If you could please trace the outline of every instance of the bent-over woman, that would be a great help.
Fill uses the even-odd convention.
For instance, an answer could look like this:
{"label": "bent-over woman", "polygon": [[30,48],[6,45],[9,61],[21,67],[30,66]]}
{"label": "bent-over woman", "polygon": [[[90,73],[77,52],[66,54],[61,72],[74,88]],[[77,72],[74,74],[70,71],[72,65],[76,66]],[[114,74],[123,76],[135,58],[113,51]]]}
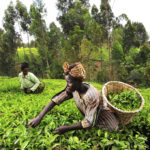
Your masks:
{"label": "bent-over woman", "polygon": [[80,122],[71,126],[61,126],[56,129],[56,134],[61,134],[71,130],[77,130],[81,129],[90,128],[93,126],[97,126],[102,129],[111,131],[113,130],[117,130],[118,128],[119,122],[117,118],[113,112],[106,106],[103,104],[103,100],[101,94],[102,93],[95,88],[95,87],[90,84],[89,84],[82,82],[86,77],[86,74],[84,69],[81,63],[75,63],[71,65],[65,62],[63,66],[65,78],[67,83],[66,88],[62,91],[54,96],[51,101],[36,118],[32,119],[29,124],[31,127],[35,127],[40,123],[42,119],[48,111],[50,111],[55,105],[59,105],[65,101],[71,99],[73,96],[76,106],[77,106],[79,110],[85,118]]}

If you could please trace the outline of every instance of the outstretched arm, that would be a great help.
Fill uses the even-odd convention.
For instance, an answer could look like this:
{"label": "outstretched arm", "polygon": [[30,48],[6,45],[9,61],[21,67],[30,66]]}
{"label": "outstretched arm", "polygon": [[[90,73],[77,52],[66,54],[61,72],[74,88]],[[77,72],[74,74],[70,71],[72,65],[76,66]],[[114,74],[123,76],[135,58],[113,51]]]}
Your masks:
{"label": "outstretched arm", "polygon": [[55,102],[51,101],[51,102],[47,104],[40,114],[35,118],[31,120],[29,124],[31,127],[35,127],[40,123],[42,119],[48,111],[49,111],[56,105]]}
{"label": "outstretched arm", "polygon": [[[96,103],[97,101],[95,103],[89,104],[89,101],[85,101],[86,105],[87,103],[86,107],[87,106],[85,114],[85,119],[82,121],[77,123],[77,124],[70,126],[61,126],[59,127],[55,130],[56,134],[62,134],[69,131],[73,130],[77,130],[91,128],[92,126],[93,124],[94,126],[94,122],[97,106],[98,108],[98,104]],[[79,93],[76,91],[74,93],[73,91],[73,96],[76,100],[79,99],[80,99]]]}
{"label": "outstretched arm", "polygon": [[47,104],[40,114],[35,118],[31,120],[29,124],[31,127],[35,127],[40,123],[42,119],[45,115],[45,114],[51,110],[56,104],[59,104],[66,100],[70,99],[72,96],[73,95],[69,94],[64,90],[62,91],[61,92],[57,94],[53,97],[51,102]]}
{"label": "outstretched arm", "polygon": [[56,128],[55,133],[58,134],[62,134],[69,131],[74,130],[78,130],[83,129],[81,122],[78,122],[77,124],[70,126],[61,126],[58,128]]}
{"label": "outstretched arm", "polygon": [[56,127],[55,133],[58,134],[62,134],[69,131],[74,130],[87,129],[92,127],[94,120],[95,115],[94,115],[96,111],[95,110],[89,111],[87,110],[86,114],[85,115],[85,120],[81,121],[83,122],[78,122],[77,124],[70,126],[61,126],[57,128]]}

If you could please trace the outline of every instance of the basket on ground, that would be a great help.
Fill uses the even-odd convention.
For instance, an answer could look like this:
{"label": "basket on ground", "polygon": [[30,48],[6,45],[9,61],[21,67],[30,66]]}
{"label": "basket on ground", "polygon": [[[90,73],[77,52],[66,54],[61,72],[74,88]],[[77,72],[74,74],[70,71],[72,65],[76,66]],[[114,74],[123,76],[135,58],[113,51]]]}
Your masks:
{"label": "basket on ground", "polygon": [[[133,118],[143,107],[144,103],[144,99],[138,90],[136,89],[132,86],[128,84],[122,82],[116,81],[110,81],[108,82],[103,86],[102,90],[102,94],[105,105],[107,105],[117,116],[119,120],[121,125],[124,126],[128,124]],[[135,91],[139,96],[141,101],[141,105],[137,110],[133,111],[125,111],[117,108],[110,103],[107,97],[109,95],[107,94],[117,93],[119,94],[120,93],[124,91],[124,90]]]}

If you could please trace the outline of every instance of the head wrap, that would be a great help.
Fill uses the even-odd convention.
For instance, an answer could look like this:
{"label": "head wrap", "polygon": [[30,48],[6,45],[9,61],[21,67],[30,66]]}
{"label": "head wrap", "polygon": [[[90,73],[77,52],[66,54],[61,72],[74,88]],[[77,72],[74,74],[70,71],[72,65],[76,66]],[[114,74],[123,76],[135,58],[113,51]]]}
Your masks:
{"label": "head wrap", "polygon": [[76,62],[76,63],[70,65],[66,62],[64,62],[63,67],[64,72],[65,76],[67,74],[69,74],[75,78],[77,78],[83,80],[86,78],[86,72],[83,67],[81,63],[80,62]]}

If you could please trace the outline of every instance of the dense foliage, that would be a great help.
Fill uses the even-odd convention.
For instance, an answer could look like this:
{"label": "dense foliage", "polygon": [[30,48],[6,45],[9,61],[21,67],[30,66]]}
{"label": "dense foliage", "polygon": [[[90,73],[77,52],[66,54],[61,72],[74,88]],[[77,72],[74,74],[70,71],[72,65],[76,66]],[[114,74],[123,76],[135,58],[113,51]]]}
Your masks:
{"label": "dense foliage", "polygon": [[[26,7],[21,1],[17,0],[15,5],[11,2],[5,11],[3,21],[3,29],[0,28],[0,75],[9,77],[0,77],[0,149],[53,149],[57,150],[62,149],[66,149],[70,150],[75,149],[86,149],[121,150],[137,149],[145,150],[150,142],[150,117],[149,88],[140,88],[139,90],[144,97],[145,103],[143,110],[137,114],[131,123],[125,127],[123,131],[111,132],[103,131],[94,126],[91,130],[72,131],[61,135],[56,135],[53,130],[61,125],[70,125],[75,123],[83,118],[74,103],[73,99],[65,102],[61,105],[56,107],[46,115],[40,125],[36,128],[32,128],[28,127],[29,121],[38,114],[54,95],[65,87],[65,81],[61,80],[63,77],[62,65],[65,60],[71,63],[78,61],[82,62],[87,73],[87,81],[105,82],[109,80],[120,80],[135,85],[149,87],[150,83],[150,43],[148,40],[148,35],[143,24],[139,22],[132,22],[125,13],[115,17],[108,0],[101,0],[101,4],[98,8],[94,5],[90,7],[89,0],[57,0],[56,6],[59,12],[57,19],[62,27],[60,28],[53,22],[48,26],[46,25],[45,16],[47,13],[45,6],[42,0],[34,0],[29,10]],[[20,85],[17,78],[10,78],[10,76],[17,76],[20,71],[20,64],[24,61],[29,62],[31,71],[42,78],[54,78],[52,79],[42,79],[46,83],[46,87],[43,93],[38,95],[31,94],[27,95],[20,91]],[[28,38],[28,43],[23,43],[22,38],[22,33],[26,34]],[[103,85],[96,83],[92,83],[96,88],[101,89]],[[125,102],[127,97],[125,93],[125,96],[121,96],[121,100],[125,98]],[[31,42],[30,39],[31,36],[35,38]],[[16,24],[19,28],[19,31],[16,30]],[[134,101],[133,106],[138,104]],[[125,24],[121,24],[122,20]],[[122,104],[117,102],[117,105]]]}
{"label": "dense foliage", "polygon": [[118,94],[115,93],[111,94],[108,95],[108,99],[112,105],[122,110],[129,111],[133,111],[139,109],[141,105],[141,99],[139,95],[134,91],[124,91]]}
{"label": "dense foliage", "polygon": [[[54,129],[62,125],[69,125],[74,124],[83,119],[83,118],[76,106],[73,99],[67,101],[63,103],[59,106],[55,106],[52,111],[47,114],[44,118],[39,126],[35,128],[31,128],[27,126],[30,120],[37,115],[50,100],[52,96],[64,88],[66,84],[65,80],[51,79],[47,79],[43,80],[46,84],[46,88],[42,94],[33,94],[27,95],[20,91],[20,85],[18,79],[19,78],[0,77],[0,109],[0,149],[38,149],[52,149],[56,150],[61,149],[80,149],[84,150],[88,149],[92,149],[99,150],[97,149],[128,150],[130,149],[135,150],[140,149],[145,150],[150,139],[150,110],[149,95],[150,89],[138,89],[145,98],[145,104],[143,110],[137,114],[131,123],[124,128],[124,131],[120,131],[112,132],[103,131],[96,127],[88,130],[73,131],[66,133],[63,135],[58,135],[54,134]],[[103,86],[97,83],[92,83],[99,91]]]}
{"label": "dense foliage", "polygon": [[[43,1],[39,0],[34,0],[29,10],[26,7],[21,1],[17,0],[15,6],[11,2],[5,12],[3,22],[4,29],[0,29],[0,74],[3,75],[13,76],[17,75],[19,71],[18,67],[22,61],[26,61],[30,63],[30,66],[33,72],[44,78],[63,78],[62,73],[62,69],[61,67],[64,61],[68,61],[70,63],[77,61],[82,62],[87,72],[87,80],[104,82],[110,80],[119,80],[136,85],[149,86],[150,84],[150,46],[147,32],[143,24],[139,22],[133,22],[126,14],[122,14],[119,16],[115,16],[111,8],[110,1],[106,0],[101,0],[100,6],[90,6],[89,1],[81,0],[76,1],[74,0],[57,0],[56,6],[59,12],[57,18],[62,28],[57,27],[53,21],[48,27],[46,24],[45,17],[47,13]],[[23,32],[28,38],[28,43],[23,43],[21,36]],[[19,50],[19,55],[16,53],[17,47],[24,47]],[[14,27],[17,23],[19,30],[18,32]],[[30,41],[30,36],[34,37],[34,40]],[[35,48],[37,51],[39,55],[35,55]],[[26,55],[27,52],[30,55]],[[29,49],[22,49],[27,48]]]}

